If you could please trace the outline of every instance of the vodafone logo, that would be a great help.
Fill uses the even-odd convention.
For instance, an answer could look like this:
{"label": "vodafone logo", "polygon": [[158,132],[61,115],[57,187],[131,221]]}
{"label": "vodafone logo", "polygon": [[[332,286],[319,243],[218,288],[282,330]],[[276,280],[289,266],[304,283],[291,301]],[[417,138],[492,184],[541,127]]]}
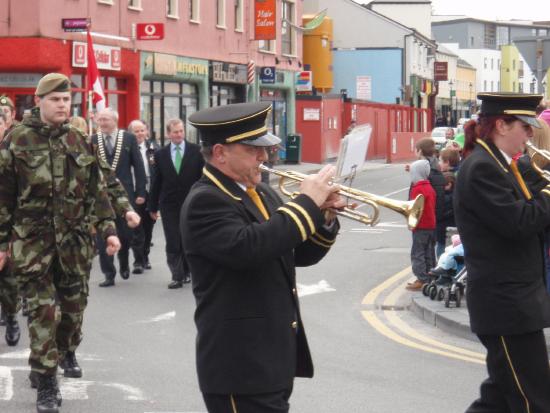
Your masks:
{"label": "vodafone logo", "polygon": [[160,40],[164,39],[164,23],[138,23],[136,26],[136,40]]}

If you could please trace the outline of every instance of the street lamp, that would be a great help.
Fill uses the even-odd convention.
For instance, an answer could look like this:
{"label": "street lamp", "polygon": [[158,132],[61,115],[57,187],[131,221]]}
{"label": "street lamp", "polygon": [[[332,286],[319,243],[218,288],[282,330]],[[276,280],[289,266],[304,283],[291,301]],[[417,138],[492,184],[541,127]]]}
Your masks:
{"label": "street lamp", "polygon": [[471,117],[473,109],[473,102],[472,97],[473,85],[471,81],[469,84],[469,98],[470,102],[469,105],[470,109],[469,112],[469,116]]}
{"label": "street lamp", "polygon": [[454,95],[453,84],[452,80],[449,80],[448,84],[450,89],[450,125],[448,126],[452,126],[454,124],[453,119],[453,97]]}

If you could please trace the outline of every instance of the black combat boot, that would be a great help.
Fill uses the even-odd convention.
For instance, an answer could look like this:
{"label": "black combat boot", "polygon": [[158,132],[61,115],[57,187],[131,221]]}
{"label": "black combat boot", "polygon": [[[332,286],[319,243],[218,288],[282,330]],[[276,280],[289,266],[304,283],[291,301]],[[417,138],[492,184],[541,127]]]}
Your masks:
{"label": "black combat boot", "polygon": [[8,315],[6,319],[6,323],[5,339],[8,346],[16,346],[20,338],[20,330],[19,325],[17,319],[15,315]]}
{"label": "black combat boot", "polygon": [[[39,379],[41,375],[41,374],[35,371],[31,371],[29,375],[30,387],[34,389],[38,388]],[[57,388],[56,397],[59,408],[60,407],[62,403],[62,398],[58,383],[56,380]]]}
{"label": "black combat boot", "polygon": [[38,413],[59,413],[59,404],[57,400],[57,396],[58,390],[57,381],[55,375],[38,374],[37,402],[36,404]]}
{"label": "black combat boot", "polygon": [[64,377],[77,378],[82,377],[82,371],[76,359],[75,352],[68,351],[65,354],[64,358],[60,361],[59,365],[64,371]]}

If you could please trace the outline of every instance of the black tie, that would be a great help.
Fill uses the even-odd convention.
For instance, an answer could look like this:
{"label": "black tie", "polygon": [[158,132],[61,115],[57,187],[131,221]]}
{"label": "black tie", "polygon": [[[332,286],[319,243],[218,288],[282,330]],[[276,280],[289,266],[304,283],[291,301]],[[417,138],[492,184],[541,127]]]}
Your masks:
{"label": "black tie", "polygon": [[107,151],[109,155],[112,155],[113,151],[113,146],[112,137],[109,135],[107,135],[105,139],[106,147]]}

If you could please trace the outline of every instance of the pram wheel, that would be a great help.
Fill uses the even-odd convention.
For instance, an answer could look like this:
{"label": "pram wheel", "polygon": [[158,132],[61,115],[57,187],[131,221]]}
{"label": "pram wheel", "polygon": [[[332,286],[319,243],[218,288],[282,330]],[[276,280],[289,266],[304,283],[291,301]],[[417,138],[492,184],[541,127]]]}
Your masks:
{"label": "pram wheel", "polygon": [[455,300],[456,306],[458,309],[461,305],[462,294],[462,290],[458,285],[455,291]]}
{"label": "pram wheel", "polygon": [[435,300],[437,293],[437,288],[434,284],[430,284],[428,288],[428,296],[429,296],[431,300]]}
{"label": "pram wheel", "polygon": [[432,283],[427,283],[423,285],[422,290],[423,295],[427,297],[428,295],[429,297],[429,288],[431,284]]}
{"label": "pram wheel", "polygon": [[450,307],[451,297],[451,289],[450,287],[446,287],[444,291],[444,303],[446,308],[448,308]]}
{"label": "pram wheel", "polygon": [[437,293],[437,299],[438,301],[442,301],[444,297],[446,288],[442,287],[440,287]]}

